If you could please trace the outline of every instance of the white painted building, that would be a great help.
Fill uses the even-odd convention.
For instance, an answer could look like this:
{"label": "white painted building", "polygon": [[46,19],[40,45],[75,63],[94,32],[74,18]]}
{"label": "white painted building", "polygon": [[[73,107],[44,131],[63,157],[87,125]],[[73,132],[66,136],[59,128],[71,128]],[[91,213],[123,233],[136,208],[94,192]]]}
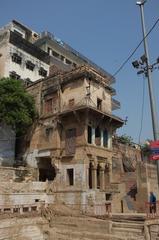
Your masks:
{"label": "white painted building", "polygon": [[12,77],[17,79],[21,79],[25,80],[26,79],[33,82],[41,78],[45,77],[49,75],[49,66],[50,59],[49,55],[38,47],[32,43],[38,38],[38,34],[29,29],[23,25],[22,25],[14,20],[11,23],[0,29],[0,78],[5,77]]}

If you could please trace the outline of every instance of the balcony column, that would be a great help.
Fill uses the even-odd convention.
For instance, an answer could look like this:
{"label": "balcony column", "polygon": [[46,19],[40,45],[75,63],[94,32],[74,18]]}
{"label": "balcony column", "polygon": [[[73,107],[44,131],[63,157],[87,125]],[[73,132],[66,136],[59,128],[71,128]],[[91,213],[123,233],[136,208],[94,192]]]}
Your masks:
{"label": "balcony column", "polygon": [[92,187],[93,189],[97,189],[97,164],[94,162],[92,166]]}
{"label": "balcony column", "polygon": [[92,144],[96,145],[95,144],[95,129],[96,128],[92,127]]}
{"label": "balcony column", "polygon": [[104,164],[100,164],[100,190],[104,190],[105,188],[105,175],[104,170],[105,172],[105,168]]}
{"label": "balcony column", "polygon": [[110,164],[107,162],[105,166],[105,172],[104,170],[105,175],[104,173],[105,177],[105,188],[107,185],[107,188],[110,184]]}
{"label": "balcony column", "polygon": [[104,132],[102,128],[101,131],[101,145],[103,148],[104,145],[103,144]]}

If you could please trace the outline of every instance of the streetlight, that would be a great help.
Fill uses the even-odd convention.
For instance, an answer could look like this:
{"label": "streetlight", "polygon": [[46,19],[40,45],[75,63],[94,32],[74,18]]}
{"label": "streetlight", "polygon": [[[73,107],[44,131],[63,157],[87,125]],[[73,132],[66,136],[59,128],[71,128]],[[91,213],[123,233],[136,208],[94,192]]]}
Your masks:
{"label": "streetlight", "polygon": [[[152,121],[153,132],[154,140],[159,140],[158,124],[157,117],[156,107],[154,94],[153,89],[153,85],[151,76],[152,66],[154,65],[150,65],[148,49],[146,36],[146,32],[144,16],[144,5],[146,2],[146,0],[140,0],[142,1],[137,1],[136,4],[140,7],[141,19],[143,36],[144,48],[144,57],[139,59],[141,59],[141,61],[137,63],[137,61],[133,62],[133,66],[137,66],[135,67],[138,68],[143,64],[145,64],[146,65],[142,67],[138,73],[145,73],[145,75],[147,78],[148,82],[148,86],[150,102],[151,113]],[[157,162],[157,167],[158,185],[159,183],[159,159]],[[157,64],[159,61],[159,59],[157,59]]]}
{"label": "streetlight", "polygon": [[[141,60],[136,60],[132,62],[133,67],[137,69],[138,69],[137,75],[138,74],[144,74],[146,78],[147,76],[148,78],[148,72],[147,63],[147,59],[145,55],[145,54],[141,56],[140,59]],[[159,66],[156,65],[159,65],[159,56],[156,61],[157,62],[152,63],[154,64],[149,65],[149,68],[152,73],[155,69],[159,69]]]}

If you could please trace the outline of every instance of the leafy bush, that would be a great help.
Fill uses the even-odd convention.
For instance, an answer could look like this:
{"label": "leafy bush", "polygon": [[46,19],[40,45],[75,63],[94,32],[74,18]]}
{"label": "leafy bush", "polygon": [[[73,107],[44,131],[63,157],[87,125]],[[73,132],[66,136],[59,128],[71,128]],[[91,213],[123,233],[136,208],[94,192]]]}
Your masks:
{"label": "leafy bush", "polygon": [[27,129],[33,122],[37,115],[36,113],[34,100],[32,96],[26,91],[21,81],[9,78],[4,78],[0,79],[0,122],[3,123],[10,125],[15,130],[17,135],[19,135],[25,133]]}

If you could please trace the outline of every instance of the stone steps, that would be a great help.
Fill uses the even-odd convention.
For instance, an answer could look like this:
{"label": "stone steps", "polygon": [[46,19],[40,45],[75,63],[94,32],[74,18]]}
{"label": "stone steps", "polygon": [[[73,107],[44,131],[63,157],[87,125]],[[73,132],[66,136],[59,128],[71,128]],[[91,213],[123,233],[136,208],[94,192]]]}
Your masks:
{"label": "stone steps", "polygon": [[133,239],[136,240],[140,239],[141,240],[143,239],[144,240],[144,233],[143,235],[144,230],[144,226],[143,222],[127,221],[122,220],[120,223],[119,221],[117,222],[113,221],[112,224],[111,234],[117,235],[125,237],[125,235],[128,239],[133,240]]}
{"label": "stone steps", "polygon": [[66,229],[63,230],[58,228],[59,229],[54,228],[54,231],[57,232],[53,235],[54,239],[59,240],[81,240],[111,240],[126,240],[125,238],[117,236],[114,236],[110,234],[103,234],[100,232],[93,233],[88,231],[84,231],[80,229],[75,230],[69,229],[70,230]]}
{"label": "stone steps", "polygon": [[65,228],[70,229],[73,231],[77,229],[79,229],[83,231],[98,232],[108,233],[109,231],[109,221],[96,219],[94,218],[88,219],[90,218],[83,218],[77,217],[79,218],[69,217],[54,217],[52,221],[51,222],[51,227]]}
{"label": "stone steps", "polygon": [[125,222],[113,222],[112,225],[112,227],[115,227],[113,228],[118,227],[125,228],[136,229],[140,229],[142,232],[143,228],[143,223],[139,223]]}

